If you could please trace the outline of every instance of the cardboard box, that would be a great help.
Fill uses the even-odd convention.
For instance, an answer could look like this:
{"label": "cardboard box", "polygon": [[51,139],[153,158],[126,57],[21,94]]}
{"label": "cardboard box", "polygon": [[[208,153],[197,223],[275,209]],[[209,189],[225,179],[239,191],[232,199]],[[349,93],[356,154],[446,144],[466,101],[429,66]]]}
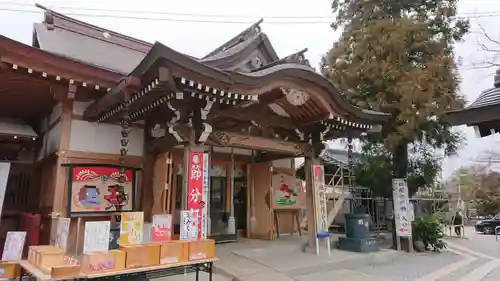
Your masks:
{"label": "cardboard box", "polygon": [[161,246],[160,251],[160,264],[168,264],[184,262],[188,262],[188,241],[170,241],[166,242],[160,243]]}
{"label": "cardboard box", "polygon": [[205,239],[201,240],[189,241],[188,259],[189,261],[193,261],[214,258],[215,256],[215,244],[214,240],[210,239]]}
{"label": "cardboard box", "polygon": [[52,267],[50,273],[51,277],[55,278],[68,277],[76,277],[80,275],[80,265],[57,265],[53,267]]}
{"label": "cardboard box", "polygon": [[81,272],[85,274],[89,274],[93,273],[114,271],[121,270],[125,269],[126,253],[122,251],[118,250],[110,250],[112,251],[100,252],[95,252],[84,254],[81,261]]}
{"label": "cardboard box", "polygon": [[0,262],[0,278],[16,279],[20,277],[21,273],[21,268],[18,262],[2,262],[4,261]]}
{"label": "cardboard box", "polygon": [[126,252],[126,263],[125,268],[132,268],[152,266],[159,265],[160,263],[160,251],[161,245],[156,243],[148,244],[128,245],[120,246],[120,250]]}

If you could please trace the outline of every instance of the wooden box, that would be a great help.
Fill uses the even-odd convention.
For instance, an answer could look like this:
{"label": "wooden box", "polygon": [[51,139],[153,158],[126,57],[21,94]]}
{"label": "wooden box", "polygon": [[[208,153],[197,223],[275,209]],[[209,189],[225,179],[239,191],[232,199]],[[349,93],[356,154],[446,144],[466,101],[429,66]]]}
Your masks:
{"label": "wooden box", "polygon": [[118,250],[112,250],[110,251],[102,252],[98,252],[88,253],[83,255],[81,261],[81,272],[87,274],[102,272],[114,271],[121,270],[125,269],[126,253],[122,251]]}
{"label": "wooden box", "polygon": [[188,259],[189,261],[193,261],[214,258],[215,256],[215,244],[214,240],[210,239],[202,239],[204,240],[190,241],[189,240],[188,249],[189,247],[188,254]]}
{"label": "wooden box", "polygon": [[184,262],[188,262],[188,241],[170,241],[159,244],[161,245],[160,252],[160,264],[167,264]]}
{"label": "wooden box", "polygon": [[0,278],[16,279],[20,277],[21,273],[21,268],[18,262],[0,262]]}
{"label": "wooden box", "polygon": [[51,245],[39,245],[35,246],[29,246],[28,255],[28,261],[33,264],[36,265],[36,261],[37,251],[47,249],[54,249],[55,247]]}
{"label": "wooden box", "polygon": [[80,265],[56,265],[51,268],[51,270],[50,274],[52,278],[71,277],[77,277],[80,273]]}
{"label": "wooden box", "polygon": [[51,248],[41,248],[36,250],[35,253],[35,261],[34,265],[42,269],[43,270],[44,268],[48,268],[48,272],[47,271],[46,269],[46,273],[50,273],[50,269],[52,266],[65,264],[64,263],[64,251],[59,248],[53,247]]}
{"label": "wooden box", "polygon": [[160,264],[160,252],[161,244],[141,244],[139,245],[125,245],[120,247],[120,250],[126,252],[126,268],[132,268],[152,266]]}

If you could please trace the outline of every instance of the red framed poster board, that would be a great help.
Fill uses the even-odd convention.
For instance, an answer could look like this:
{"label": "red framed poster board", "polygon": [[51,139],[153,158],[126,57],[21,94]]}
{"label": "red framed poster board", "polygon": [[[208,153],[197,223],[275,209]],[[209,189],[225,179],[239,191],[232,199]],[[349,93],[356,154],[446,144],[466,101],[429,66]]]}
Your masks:
{"label": "red framed poster board", "polygon": [[129,212],[135,210],[136,180],[136,173],[137,169],[125,167],[125,183],[119,183],[120,170],[121,166],[115,165],[83,164],[72,164],[68,166],[68,199],[67,210],[69,215],[73,217],[77,216],[94,215],[104,215],[119,212]]}

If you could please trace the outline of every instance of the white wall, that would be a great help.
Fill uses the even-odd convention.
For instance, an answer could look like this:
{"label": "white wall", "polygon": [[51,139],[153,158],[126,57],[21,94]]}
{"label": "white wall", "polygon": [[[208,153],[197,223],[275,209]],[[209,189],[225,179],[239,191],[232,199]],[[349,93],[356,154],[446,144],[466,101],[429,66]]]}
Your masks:
{"label": "white wall", "polygon": [[[120,154],[121,126],[108,124],[97,123],[93,123],[81,120],[72,120],[71,127],[69,149],[73,151],[77,151],[95,153]],[[133,127],[129,135],[128,155],[139,156],[143,156],[144,134],[144,129],[134,128]],[[72,114],[82,116],[85,110],[92,102],[74,102]]]}
{"label": "white wall", "polygon": [[[73,151],[114,154],[120,154],[121,126],[116,125],[92,123],[80,120],[72,120],[71,127],[69,149]],[[133,128],[132,129],[128,137],[129,138],[128,149],[128,155],[139,156],[143,156],[144,136],[144,129]]]}
{"label": "white wall", "polygon": [[295,169],[294,162],[294,158],[287,158],[283,159],[280,159],[272,161],[272,165],[275,167],[284,168],[288,168]]}
{"label": "white wall", "polygon": [[[41,133],[43,134],[42,147],[37,157],[39,160],[55,152],[59,149],[59,145],[61,132],[60,120],[57,119],[61,116],[61,112],[62,106],[59,102],[52,110],[50,114],[46,117],[42,119],[40,125]],[[55,123],[57,121],[58,123],[50,127],[50,125]]]}

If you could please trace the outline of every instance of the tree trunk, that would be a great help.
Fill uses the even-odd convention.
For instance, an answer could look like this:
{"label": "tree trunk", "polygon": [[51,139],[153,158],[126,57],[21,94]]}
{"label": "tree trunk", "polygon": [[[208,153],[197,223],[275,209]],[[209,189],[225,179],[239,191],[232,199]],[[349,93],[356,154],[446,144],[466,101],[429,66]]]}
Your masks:
{"label": "tree trunk", "polygon": [[[408,158],[408,144],[405,142],[397,146],[393,154],[393,178],[407,178]],[[393,248],[396,249],[397,247],[397,240],[395,220],[395,211],[393,211],[393,217],[392,222],[393,226],[392,228]],[[392,197],[392,191],[391,194],[391,198],[394,200]],[[393,206],[394,209],[394,203]]]}

